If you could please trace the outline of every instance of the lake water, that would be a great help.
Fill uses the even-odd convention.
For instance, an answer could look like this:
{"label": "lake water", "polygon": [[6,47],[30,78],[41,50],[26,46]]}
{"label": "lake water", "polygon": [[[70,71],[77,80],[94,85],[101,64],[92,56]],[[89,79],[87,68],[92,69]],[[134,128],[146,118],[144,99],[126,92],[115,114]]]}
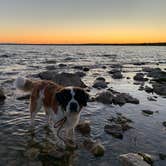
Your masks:
{"label": "lake water", "polygon": [[[92,129],[90,137],[96,140],[99,138],[105,147],[105,155],[102,157],[94,157],[87,151],[83,147],[76,150],[63,161],[56,160],[56,165],[97,166],[103,166],[107,165],[120,166],[118,158],[120,154],[132,152],[145,152],[156,156],[160,153],[166,153],[166,130],[162,124],[163,121],[166,121],[166,99],[155,94],[149,94],[144,91],[138,91],[140,85],[134,84],[133,79],[126,79],[126,77],[133,77],[135,73],[141,71],[143,67],[147,66],[152,67],[159,67],[164,70],[166,67],[166,46],[150,46],[38,46],[0,45],[0,84],[3,88],[7,98],[4,104],[0,105],[0,166],[23,165],[51,165],[48,159],[40,156],[29,159],[26,154],[28,150],[34,147],[40,149],[40,145],[47,147],[53,146],[55,141],[53,135],[44,127],[45,121],[44,112],[40,112],[36,119],[35,136],[30,132],[29,127],[30,119],[28,109],[28,100],[21,101],[16,99],[21,93],[13,88],[13,80],[19,76],[30,77],[42,71],[45,71],[47,66],[54,65],[57,72],[72,72],[79,71],[72,66],[88,66],[90,69],[82,79],[87,86],[90,87],[90,95],[94,95],[100,91],[92,88],[93,82],[96,77],[102,76],[109,82],[108,86],[120,92],[130,93],[134,97],[140,99],[140,105],[126,104],[122,106],[108,105],[95,102],[89,102],[87,107],[82,110],[81,119],[90,120]],[[122,140],[114,138],[110,135],[104,132],[104,125],[107,124],[107,119],[117,113],[121,113],[125,116],[133,121],[132,125],[133,129],[126,131]],[[123,64],[123,74],[125,78],[118,80],[112,79],[108,71],[111,69],[110,64]],[[151,116],[144,116],[141,112],[144,108],[156,112]],[[156,166],[166,166],[166,161],[158,159],[155,163]],[[84,136],[76,132],[76,136],[77,142],[81,141]],[[157,95],[157,101],[149,101],[147,97]],[[59,64],[67,64],[62,67]]]}

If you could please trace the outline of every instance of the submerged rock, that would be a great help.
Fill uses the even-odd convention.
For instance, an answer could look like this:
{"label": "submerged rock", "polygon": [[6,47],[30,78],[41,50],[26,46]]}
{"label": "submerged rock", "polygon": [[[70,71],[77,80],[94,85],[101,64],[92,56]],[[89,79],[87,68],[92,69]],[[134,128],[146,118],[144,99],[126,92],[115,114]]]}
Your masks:
{"label": "submerged rock", "polygon": [[159,158],[162,160],[166,160],[166,154],[162,153],[159,153]]}
{"label": "submerged rock", "polygon": [[0,102],[5,102],[3,101],[7,98],[6,97],[2,89],[0,89]]}
{"label": "submerged rock", "polygon": [[30,98],[30,94],[28,94],[21,96],[17,97],[17,100],[28,100]]}
{"label": "submerged rock", "polygon": [[125,117],[120,114],[118,114],[117,117],[112,117],[108,119],[111,123],[112,124],[106,125],[105,124],[104,131],[107,133],[112,135],[113,137],[121,139],[123,138],[123,132],[127,131],[129,129],[134,128],[128,124],[133,122],[129,119]]}
{"label": "submerged rock", "polygon": [[86,139],[83,143],[84,147],[95,156],[98,157],[99,156],[103,156],[105,151],[105,149],[103,145],[102,145],[100,141],[96,141],[91,139]]}
{"label": "submerged rock", "polygon": [[147,93],[152,93],[153,92],[153,88],[150,87],[146,85],[144,89]]}
{"label": "submerged rock", "polygon": [[147,81],[148,79],[149,78],[144,78],[144,74],[142,73],[136,73],[136,75],[132,78],[136,81]]}
{"label": "submerged rock", "polygon": [[116,69],[113,69],[107,73],[111,74],[112,78],[117,79],[122,79],[123,77],[122,72],[121,74],[121,69],[120,69],[114,68]]}
{"label": "submerged rock", "polygon": [[113,137],[121,139],[123,138],[123,132],[122,128],[120,124],[113,124],[111,125],[105,125],[104,130],[105,132],[112,135]]}
{"label": "submerged rock", "polygon": [[161,124],[164,124],[162,125],[166,127],[166,121],[165,121]]}
{"label": "submerged rock", "polygon": [[35,148],[31,148],[27,150],[24,154],[27,158],[28,156],[28,159],[33,160],[37,158],[40,153],[39,149]]}
{"label": "submerged rock", "polygon": [[54,81],[54,82],[64,86],[76,86],[80,87],[85,88],[86,86],[83,82],[78,75],[79,74],[73,73],[57,73],[54,71],[47,71],[39,73],[39,77],[42,79],[50,80]]}
{"label": "submerged rock", "polygon": [[85,121],[80,122],[76,127],[76,129],[82,133],[83,134],[89,134],[91,130],[90,126],[90,122],[85,120]]}
{"label": "submerged rock", "polygon": [[124,154],[119,156],[120,161],[122,165],[123,166],[150,166],[150,164],[148,164],[145,160],[144,162],[143,157],[138,154],[134,153],[127,153],[129,154]]}

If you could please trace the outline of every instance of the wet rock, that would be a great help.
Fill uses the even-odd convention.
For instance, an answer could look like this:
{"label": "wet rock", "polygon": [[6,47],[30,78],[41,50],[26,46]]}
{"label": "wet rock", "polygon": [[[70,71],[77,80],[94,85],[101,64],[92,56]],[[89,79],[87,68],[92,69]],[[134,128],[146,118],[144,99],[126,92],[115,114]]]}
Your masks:
{"label": "wet rock", "polygon": [[83,77],[87,75],[83,72],[79,71],[74,74],[76,74],[80,77]]}
{"label": "wet rock", "polygon": [[17,100],[28,100],[30,98],[30,94],[28,94],[21,96],[17,97]]}
{"label": "wet rock", "polygon": [[117,94],[115,98],[114,96],[113,103],[116,104],[122,105],[126,103],[139,104],[139,100],[135,98],[134,98],[128,94],[126,93],[119,93],[118,96]]}
{"label": "wet rock", "polygon": [[130,77],[126,77],[126,79],[132,79]]}
{"label": "wet rock", "polygon": [[166,160],[166,154],[162,153],[159,153],[159,158],[162,160]]}
{"label": "wet rock", "polygon": [[102,66],[103,70],[104,69],[108,68],[106,66]]}
{"label": "wet rock", "polygon": [[75,66],[73,67],[74,69],[83,70],[83,66]]}
{"label": "wet rock", "polygon": [[134,98],[128,94],[127,93],[123,93],[117,92],[113,90],[109,90],[102,92],[96,95],[96,96],[95,100],[99,102],[101,102],[105,104],[112,104],[112,103],[116,105],[118,104],[119,105],[124,105],[126,103],[139,104],[139,100],[135,98]]}
{"label": "wet rock", "polygon": [[122,165],[123,166],[150,166],[150,164],[148,164],[145,160],[144,162],[143,157],[135,153],[127,153],[129,154],[124,154],[119,156],[120,161]]}
{"label": "wet rock", "polygon": [[151,96],[149,96],[146,98],[150,101],[158,101],[156,99]]}
{"label": "wet rock", "polygon": [[5,93],[4,95],[3,89],[0,89],[0,102],[4,102],[4,101],[6,98]]}
{"label": "wet rock", "polygon": [[142,153],[138,153],[138,155],[142,156],[144,161],[145,161],[149,164],[152,165],[154,162],[151,155],[147,154],[148,153],[144,153],[140,152]]}
{"label": "wet rock", "polygon": [[53,65],[50,65],[45,67],[47,68],[45,69],[50,70],[55,70],[57,68]]}
{"label": "wet rock", "polygon": [[162,125],[166,127],[166,121],[165,121],[161,124],[164,124]]}
{"label": "wet rock", "polygon": [[105,125],[104,130],[105,132],[112,135],[113,137],[121,139],[123,138],[123,131],[121,125],[117,124],[113,124],[111,125]]}
{"label": "wet rock", "polygon": [[144,89],[147,93],[152,93],[153,92],[153,88],[150,87],[146,85]]}
{"label": "wet rock", "polygon": [[98,157],[99,156],[103,156],[105,151],[105,149],[103,145],[102,145],[100,141],[96,141],[91,139],[86,139],[83,143],[84,147],[95,156]]}
{"label": "wet rock", "polygon": [[43,62],[49,64],[55,64],[56,62],[56,60],[52,59],[47,59]]}
{"label": "wet rock", "polygon": [[123,77],[123,75],[121,73],[121,69],[120,69],[114,68],[116,69],[113,69],[107,73],[111,74],[112,78],[117,79],[122,79]]}
{"label": "wet rock", "polygon": [[66,67],[68,65],[64,64],[60,64],[57,66],[62,67]]}
{"label": "wet rock", "polygon": [[90,121],[83,121],[79,123],[76,127],[77,130],[83,134],[89,134],[91,130],[90,125]]}
{"label": "wet rock", "polygon": [[149,78],[144,78],[144,74],[142,73],[136,73],[136,75],[132,78],[136,81],[147,81],[148,79]]}
{"label": "wet rock", "polygon": [[31,148],[27,150],[24,154],[27,158],[28,156],[28,159],[33,160],[37,158],[40,153],[39,149],[35,148]]}
{"label": "wet rock", "polygon": [[117,72],[113,74],[112,77],[112,78],[117,79],[122,79],[123,77],[122,73],[121,72]]}
{"label": "wet rock", "polygon": [[142,114],[143,113],[147,115],[152,115],[154,112],[150,110],[142,110]]}
{"label": "wet rock", "polygon": [[102,92],[96,95],[96,96],[95,100],[102,103],[107,104],[112,104],[113,97],[114,97],[112,93],[113,92],[107,91],[103,91],[105,92]]}
{"label": "wet rock", "polygon": [[139,66],[147,64],[144,62],[136,62],[132,64],[138,66]]}
{"label": "wet rock", "polygon": [[100,77],[98,77],[94,82],[92,87],[99,89],[102,89],[107,88],[107,83],[106,83],[104,78]]}
{"label": "wet rock", "polygon": [[83,70],[84,71],[86,72],[90,70],[88,67],[84,67]]}
{"label": "wet rock", "polygon": [[57,73],[54,71],[47,71],[39,73],[39,77],[42,79],[50,80],[54,81],[54,82],[64,86],[76,86],[80,87],[85,88],[86,86],[82,81],[78,75],[79,74],[71,73]]}
{"label": "wet rock", "polygon": [[156,94],[164,96],[166,96],[166,83],[161,84],[159,83],[153,83],[152,86],[153,86],[153,90]]}
{"label": "wet rock", "polygon": [[124,66],[121,64],[113,64],[109,66],[112,68],[122,68]]}

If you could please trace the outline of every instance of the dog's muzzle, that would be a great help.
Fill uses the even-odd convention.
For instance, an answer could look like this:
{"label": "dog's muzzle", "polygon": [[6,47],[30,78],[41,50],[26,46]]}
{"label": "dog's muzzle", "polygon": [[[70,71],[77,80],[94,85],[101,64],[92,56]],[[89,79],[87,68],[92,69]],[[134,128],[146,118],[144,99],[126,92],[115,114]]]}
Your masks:
{"label": "dog's muzzle", "polygon": [[78,112],[78,104],[74,102],[71,102],[69,108],[71,112]]}

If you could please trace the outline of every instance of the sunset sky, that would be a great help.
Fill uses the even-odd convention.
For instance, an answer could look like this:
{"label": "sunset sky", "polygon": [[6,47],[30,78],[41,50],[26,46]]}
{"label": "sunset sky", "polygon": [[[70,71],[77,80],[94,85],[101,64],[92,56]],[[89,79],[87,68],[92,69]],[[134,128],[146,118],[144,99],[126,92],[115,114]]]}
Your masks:
{"label": "sunset sky", "polygon": [[0,0],[0,43],[12,42],[19,43],[74,43],[130,43],[153,42],[166,42],[166,0]]}

